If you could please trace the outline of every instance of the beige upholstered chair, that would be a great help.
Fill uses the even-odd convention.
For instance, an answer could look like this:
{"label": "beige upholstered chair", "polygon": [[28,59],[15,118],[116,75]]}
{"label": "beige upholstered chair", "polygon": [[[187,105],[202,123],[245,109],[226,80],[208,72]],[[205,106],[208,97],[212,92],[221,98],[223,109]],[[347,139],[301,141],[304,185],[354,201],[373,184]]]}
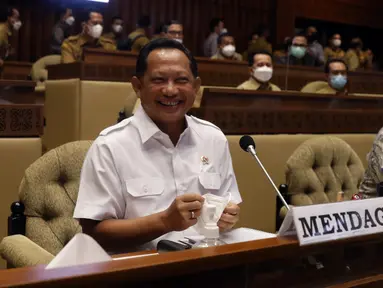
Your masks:
{"label": "beige upholstered chair", "polygon": [[304,86],[301,90],[302,93],[315,93],[320,90],[324,88],[328,87],[328,83],[324,81],[314,81],[316,82],[311,82]]}
{"label": "beige upholstered chair", "polygon": [[71,239],[75,234],[81,231],[81,227],[77,221],[73,218],[73,213],[77,197],[79,185],[80,173],[85,156],[91,144],[91,141],[79,141],[66,144],[48,152],[32,164],[26,171],[19,190],[19,196],[20,200],[25,206],[26,225],[25,236],[21,235],[8,236],[3,239],[0,245],[0,252],[2,257],[7,261],[9,266],[14,267],[30,266],[49,263],[53,258]]}
{"label": "beige upholstered chair", "polygon": [[45,91],[45,81],[48,80],[48,75],[47,66],[61,63],[61,56],[59,55],[49,55],[42,58],[41,58],[36,62],[33,64],[31,74],[32,80],[36,82],[36,86],[35,90],[38,91]]}
{"label": "beige upholstered chair", "polygon": [[358,188],[363,178],[364,168],[360,159],[353,149],[345,142],[337,137],[329,136],[324,136],[311,139],[306,141],[299,146],[287,161],[286,168],[286,177],[288,188],[288,195],[290,199],[290,204],[298,206],[336,202],[338,192],[343,191],[345,200],[350,200],[355,193],[358,193]]}

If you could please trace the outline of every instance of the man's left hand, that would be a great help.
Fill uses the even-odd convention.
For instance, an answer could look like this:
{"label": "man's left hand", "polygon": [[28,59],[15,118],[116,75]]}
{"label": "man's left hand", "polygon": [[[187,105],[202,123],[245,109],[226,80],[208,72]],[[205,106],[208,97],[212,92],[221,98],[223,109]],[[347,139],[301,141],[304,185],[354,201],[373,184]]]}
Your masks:
{"label": "man's left hand", "polygon": [[234,227],[234,226],[238,221],[239,220],[240,208],[239,206],[231,202],[226,206],[226,207],[219,221],[218,222],[218,228],[219,226],[221,232],[223,232],[229,230]]}

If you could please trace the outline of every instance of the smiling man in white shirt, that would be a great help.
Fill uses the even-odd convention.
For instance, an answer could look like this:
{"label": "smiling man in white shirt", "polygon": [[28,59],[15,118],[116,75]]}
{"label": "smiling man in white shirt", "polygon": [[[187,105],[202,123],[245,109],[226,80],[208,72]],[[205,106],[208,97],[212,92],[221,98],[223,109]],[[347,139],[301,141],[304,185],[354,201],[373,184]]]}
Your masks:
{"label": "smiling man in white shirt", "polygon": [[183,45],[175,41],[167,39],[158,39],[151,42],[140,51],[136,67],[136,76],[132,78],[132,85],[141,99],[142,106],[136,111],[135,115],[103,131],[95,141],[87,155],[82,169],[79,193],[74,215],[79,220],[84,232],[92,236],[108,251],[130,251],[144,248],[153,249],[157,239],[176,231],[184,231],[197,223],[196,219],[200,214],[204,199],[202,195],[210,193],[220,196],[227,196],[230,192],[232,201],[226,208],[218,224],[222,231],[231,229],[239,219],[241,197],[239,193],[226,138],[219,128],[208,122],[185,115],[192,106],[201,82],[195,59]]}

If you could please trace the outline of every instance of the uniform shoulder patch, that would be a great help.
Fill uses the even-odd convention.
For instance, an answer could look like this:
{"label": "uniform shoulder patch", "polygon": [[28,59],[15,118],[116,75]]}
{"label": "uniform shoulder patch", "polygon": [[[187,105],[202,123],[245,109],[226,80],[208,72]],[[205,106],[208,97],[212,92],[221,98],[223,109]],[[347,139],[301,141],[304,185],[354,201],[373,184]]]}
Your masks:
{"label": "uniform shoulder patch", "polygon": [[103,130],[99,135],[102,136],[106,136],[111,134],[114,132],[120,131],[124,129],[126,126],[130,125],[131,121],[132,121],[132,117],[131,117],[124,120],[119,123],[109,127]]}
{"label": "uniform shoulder patch", "polygon": [[200,119],[196,117],[192,116],[190,116],[191,118],[192,119],[199,124],[202,124],[203,125],[212,127],[220,131],[222,130],[219,127],[208,121]]}

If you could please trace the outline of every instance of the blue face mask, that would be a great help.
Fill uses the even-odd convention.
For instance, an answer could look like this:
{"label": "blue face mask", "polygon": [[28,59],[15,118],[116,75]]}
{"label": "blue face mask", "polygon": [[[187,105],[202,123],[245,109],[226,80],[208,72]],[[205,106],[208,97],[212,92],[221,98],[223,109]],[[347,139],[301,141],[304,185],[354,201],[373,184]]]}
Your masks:
{"label": "blue face mask", "polygon": [[345,86],[347,83],[347,76],[342,75],[338,74],[340,75],[331,75],[330,78],[331,87],[332,87],[337,90],[342,90]]}
{"label": "blue face mask", "polygon": [[296,46],[292,45],[290,51],[291,55],[299,59],[303,58],[304,57],[306,53],[306,48],[304,47]]}

